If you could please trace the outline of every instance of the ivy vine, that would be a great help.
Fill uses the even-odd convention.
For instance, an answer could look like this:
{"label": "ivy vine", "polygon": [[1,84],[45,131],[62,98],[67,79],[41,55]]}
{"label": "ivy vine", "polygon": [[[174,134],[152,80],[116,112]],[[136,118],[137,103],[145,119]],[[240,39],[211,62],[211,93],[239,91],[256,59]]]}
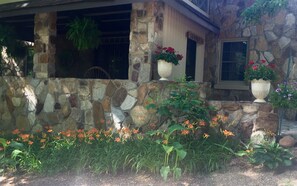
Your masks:
{"label": "ivy vine", "polygon": [[255,2],[249,7],[244,10],[241,15],[246,23],[254,23],[259,22],[260,18],[264,15],[267,14],[270,16],[272,16],[281,9],[287,6],[288,2],[288,0],[255,0]]}

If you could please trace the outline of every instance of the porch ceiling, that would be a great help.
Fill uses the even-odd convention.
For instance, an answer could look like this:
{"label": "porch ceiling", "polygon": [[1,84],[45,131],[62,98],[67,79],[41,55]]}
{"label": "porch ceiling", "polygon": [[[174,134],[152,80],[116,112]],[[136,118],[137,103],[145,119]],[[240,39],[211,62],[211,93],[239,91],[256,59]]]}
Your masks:
{"label": "porch ceiling", "polygon": [[[101,32],[103,37],[115,37],[128,36],[130,31],[130,24],[131,4],[123,4],[125,5],[110,6],[106,6],[94,8],[78,9],[59,11],[57,13],[57,35],[64,35],[67,30],[67,24],[76,17],[89,17],[96,21]],[[18,33],[20,37],[19,39],[31,41],[35,40],[34,39],[34,14],[28,14],[26,15],[21,15],[9,17],[0,17],[0,23],[5,23],[13,26],[17,28]]]}

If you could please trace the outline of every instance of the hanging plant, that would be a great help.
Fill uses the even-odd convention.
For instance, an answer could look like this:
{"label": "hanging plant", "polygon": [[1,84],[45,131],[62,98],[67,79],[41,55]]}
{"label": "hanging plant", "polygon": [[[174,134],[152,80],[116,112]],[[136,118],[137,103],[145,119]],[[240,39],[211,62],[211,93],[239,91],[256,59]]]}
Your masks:
{"label": "hanging plant", "polygon": [[97,48],[100,43],[100,32],[96,23],[94,20],[87,18],[75,18],[73,21],[68,24],[68,28],[69,28],[66,34],[66,38],[71,41],[72,41],[73,45],[79,50],[83,50]]}
{"label": "hanging plant", "polygon": [[288,0],[255,0],[255,2],[249,7],[244,10],[241,15],[247,23],[254,23],[258,22],[263,15],[268,14],[269,16],[273,16],[278,11],[282,8],[286,7],[288,2]]}

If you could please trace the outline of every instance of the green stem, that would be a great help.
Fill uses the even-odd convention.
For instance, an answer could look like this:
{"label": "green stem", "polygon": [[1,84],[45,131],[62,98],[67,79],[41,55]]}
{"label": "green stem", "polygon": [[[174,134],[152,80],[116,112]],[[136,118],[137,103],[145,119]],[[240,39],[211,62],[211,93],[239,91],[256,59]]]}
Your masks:
{"label": "green stem", "polygon": [[164,164],[166,167],[167,163],[167,153],[165,153]]}
{"label": "green stem", "polygon": [[176,168],[178,164],[178,155],[176,154],[175,167]]}

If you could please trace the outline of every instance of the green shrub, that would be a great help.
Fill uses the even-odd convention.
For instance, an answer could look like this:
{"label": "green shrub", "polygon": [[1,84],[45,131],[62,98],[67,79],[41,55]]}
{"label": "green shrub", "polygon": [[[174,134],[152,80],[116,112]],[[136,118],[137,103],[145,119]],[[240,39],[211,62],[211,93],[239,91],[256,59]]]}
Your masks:
{"label": "green shrub", "polygon": [[247,149],[236,153],[239,156],[246,156],[252,164],[259,165],[264,165],[264,166],[269,168],[270,169],[276,169],[280,167],[289,166],[291,166],[294,157],[292,153],[289,150],[282,147],[277,143],[273,142],[259,144],[251,146],[247,146]]}

